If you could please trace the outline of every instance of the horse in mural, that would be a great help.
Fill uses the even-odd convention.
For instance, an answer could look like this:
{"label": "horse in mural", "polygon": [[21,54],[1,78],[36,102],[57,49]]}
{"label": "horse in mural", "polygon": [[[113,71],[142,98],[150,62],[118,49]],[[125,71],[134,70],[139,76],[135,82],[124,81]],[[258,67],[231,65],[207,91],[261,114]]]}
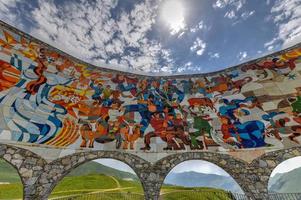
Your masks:
{"label": "horse in mural", "polygon": [[[206,90],[205,90],[207,94],[211,94],[216,92],[219,93],[215,96],[220,96],[224,94],[229,91],[232,91],[234,95],[235,94],[240,93],[243,86],[253,80],[252,77],[248,77],[250,76],[237,80],[233,80],[229,77],[214,77],[213,80],[211,80],[210,84],[206,88]],[[214,80],[216,80],[217,81],[212,81]]]}
{"label": "horse in mural", "polygon": [[128,146],[130,146],[130,149],[133,150],[134,150],[134,146],[136,141],[140,138],[140,125],[137,125],[133,123],[135,122],[130,122],[130,123],[126,125],[121,128],[120,127],[120,132],[122,139],[122,148],[126,150],[128,149]]}
{"label": "horse in mural", "polygon": [[108,135],[108,131],[107,127],[98,120],[92,120],[94,121],[89,121],[83,122],[83,123],[80,128],[80,132],[82,140],[80,147],[87,147],[87,142],[89,148],[94,148],[94,143],[96,138],[97,139],[102,138],[104,136],[108,136],[105,138],[107,139],[100,143],[102,143],[114,141],[115,137],[112,135]]}
{"label": "horse in mural", "polygon": [[214,102],[211,102],[213,101],[209,98],[205,97],[203,98],[189,98],[188,101],[190,107],[199,106],[205,107],[209,107],[212,110],[216,112],[216,108],[214,106]]}

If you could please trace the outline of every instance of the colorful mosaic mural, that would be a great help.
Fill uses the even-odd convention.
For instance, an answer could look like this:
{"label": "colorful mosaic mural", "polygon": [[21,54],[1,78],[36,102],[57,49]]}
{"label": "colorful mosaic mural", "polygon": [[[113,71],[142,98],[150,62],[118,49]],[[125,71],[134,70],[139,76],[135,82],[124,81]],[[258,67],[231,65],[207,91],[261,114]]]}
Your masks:
{"label": "colorful mosaic mural", "polygon": [[59,53],[50,47],[37,43],[38,40],[25,38],[22,34],[13,32],[3,26],[0,30],[0,140],[41,144],[76,149],[83,148],[106,149],[119,149],[139,151],[153,151],[160,152],[168,150],[208,150],[266,148],[282,148],[298,145],[301,141],[301,67],[301,48],[292,49],[280,55],[265,57],[256,63],[246,64],[239,67],[208,75],[187,76],[179,77],[150,77],[111,71],[101,69],[79,63],[70,57]]}

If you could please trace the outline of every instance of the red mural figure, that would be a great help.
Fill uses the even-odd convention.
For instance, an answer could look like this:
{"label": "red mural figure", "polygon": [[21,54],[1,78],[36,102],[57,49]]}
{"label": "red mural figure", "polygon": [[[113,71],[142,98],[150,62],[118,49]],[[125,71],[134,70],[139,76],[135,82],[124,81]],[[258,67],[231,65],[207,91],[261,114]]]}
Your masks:
{"label": "red mural figure", "polygon": [[130,145],[130,149],[133,150],[134,148],[135,141],[140,137],[140,124],[136,124],[134,120],[130,120],[128,121],[124,121],[124,124],[122,128],[120,128],[120,133],[123,139],[122,144],[122,148],[126,150],[127,148],[128,150],[128,145]]}
{"label": "red mural figure", "polygon": [[36,94],[38,91],[40,86],[46,83],[47,79],[44,75],[43,73],[47,68],[41,60],[39,58],[38,63],[39,61],[39,65],[33,70],[34,72],[38,77],[37,79],[29,82],[26,86],[26,91],[32,95]]}
{"label": "red mural figure", "polygon": [[159,137],[164,141],[166,141],[165,130],[166,132],[166,126],[164,126],[164,119],[160,113],[156,112],[152,117],[150,121],[150,123],[154,131],[152,131],[148,133],[144,136],[144,141],[145,147],[142,147],[141,150],[149,150],[151,149],[150,145],[151,141],[150,140],[155,137]]}
{"label": "red mural figure", "polygon": [[6,90],[12,87],[20,80],[20,76],[21,74],[19,70],[18,70],[14,67],[8,63],[4,61],[0,60],[0,91]]}

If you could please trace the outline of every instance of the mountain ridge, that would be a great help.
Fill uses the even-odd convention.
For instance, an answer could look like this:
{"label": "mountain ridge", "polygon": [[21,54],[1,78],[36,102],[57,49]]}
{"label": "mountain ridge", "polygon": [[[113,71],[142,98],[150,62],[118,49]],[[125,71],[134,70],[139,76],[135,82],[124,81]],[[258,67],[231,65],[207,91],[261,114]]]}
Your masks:
{"label": "mountain ridge", "polygon": [[301,168],[297,168],[295,169],[285,173],[278,173],[271,177],[269,181],[269,190],[270,192],[283,193],[301,193],[300,183],[301,177]]}

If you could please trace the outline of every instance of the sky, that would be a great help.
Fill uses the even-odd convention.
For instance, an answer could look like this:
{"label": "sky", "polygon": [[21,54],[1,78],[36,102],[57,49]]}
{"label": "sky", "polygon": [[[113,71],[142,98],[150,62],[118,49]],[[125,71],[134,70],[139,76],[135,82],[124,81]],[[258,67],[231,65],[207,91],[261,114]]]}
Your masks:
{"label": "sky", "polygon": [[282,49],[296,44],[301,41],[301,0],[295,0],[195,0],[87,0],[0,0],[0,19],[78,58],[101,67],[110,64],[112,68],[116,68],[125,71],[150,73],[155,74],[173,74],[204,73],[223,69]]}
{"label": "sky", "polygon": [[[200,173],[210,174],[214,174],[226,176],[229,176],[229,174],[223,170],[223,169],[212,163],[206,161],[198,160],[192,160],[188,161],[185,161],[179,164],[172,169],[170,173],[179,173],[192,171]],[[273,171],[271,175],[272,176],[273,176],[278,173],[285,173],[297,168],[301,168],[301,156],[293,158],[292,158],[285,161],[279,164]],[[129,172],[135,174],[131,167],[130,167],[126,164],[120,161],[113,159],[99,159],[95,161],[109,167],[119,170]]]}

